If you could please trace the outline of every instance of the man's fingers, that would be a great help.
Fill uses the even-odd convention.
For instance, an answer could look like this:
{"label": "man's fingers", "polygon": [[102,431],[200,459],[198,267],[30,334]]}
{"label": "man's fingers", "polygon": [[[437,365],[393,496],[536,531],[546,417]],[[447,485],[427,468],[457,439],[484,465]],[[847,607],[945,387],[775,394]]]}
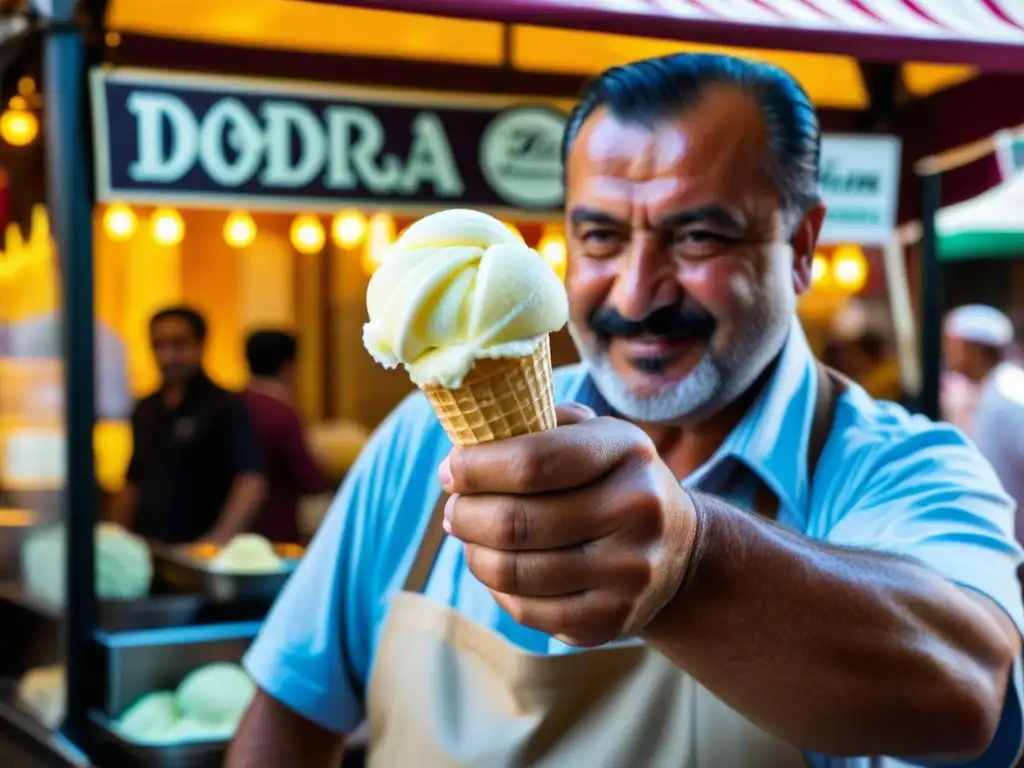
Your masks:
{"label": "man's fingers", "polygon": [[630,601],[599,590],[587,591],[561,597],[519,597],[491,590],[494,600],[519,623],[557,637],[568,644],[583,647],[593,647],[605,644],[621,636],[630,619],[633,609]]}
{"label": "man's fingers", "polygon": [[479,494],[453,496],[447,503],[445,512],[448,533],[467,543],[505,551],[556,550],[583,544],[603,538],[614,531],[617,521],[609,514],[603,514],[602,497],[608,492],[601,486],[582,490],[536,496]]}
{"label": "man's fingers", "polygon": [[585,545],[550,551],[508,552],[468,544],[465,549],[467,564],[479,581],[492,590],[513,596],[528,597],[545,597],[566,596],[614,583],[616,590],[631,594],[645,587],[650,577],[650,566],[644,557],[597,551],[601,544]]}
{"label": "man's fingers", "polygon": [[555,412],[558,426],[566,426],[583,422],[596,417],[596,413],[588,406],[577,403],[568,403],[556,406]]}
{"label": "man's fingers", "polygon": [[587,563],[588,553],[584,547],[574,547],[554,552],[506,552],[468,544],[465,550],[467,565],[480,582],[490,589],[511,595],[528,596],[559,596],[573,594],[598,586],[598,572]]}
{"label": "man's fingers", "polygon": [[462,494],[493,493],[532,494],[569,489],[595,482],[609,473],[632,452],[646,450],[647,437],[635,427],[623,421],[610,418],[592,418],[539,433],[453,450],[439,472],[444,488],[450,492]]}

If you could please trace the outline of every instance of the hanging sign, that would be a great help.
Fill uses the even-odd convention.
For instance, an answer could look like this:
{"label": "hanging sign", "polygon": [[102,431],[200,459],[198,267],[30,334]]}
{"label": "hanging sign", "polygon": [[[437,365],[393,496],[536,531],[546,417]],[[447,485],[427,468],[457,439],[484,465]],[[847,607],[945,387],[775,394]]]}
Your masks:
{"label": "hanging sign", "polygon": [[820,237],[824,244],[854,243],[864,245],[884,245],[893,237],[897,219],[901,154],[901,141],[893,136],[826,134],[822,138],[819,192],[828,210]]}
{"label": "hanging sign", "polygon": [[348,205],[401,209],[429,209],[458,206],[549,214],[562,206],[563,192],[560,151],[566,116],[549,105],[519,103],[503,98],[425,94],[252,79],[170,74],[145,71],[95,69],[91,75],[97,194],[99,200],[275,210],[333,211]]}

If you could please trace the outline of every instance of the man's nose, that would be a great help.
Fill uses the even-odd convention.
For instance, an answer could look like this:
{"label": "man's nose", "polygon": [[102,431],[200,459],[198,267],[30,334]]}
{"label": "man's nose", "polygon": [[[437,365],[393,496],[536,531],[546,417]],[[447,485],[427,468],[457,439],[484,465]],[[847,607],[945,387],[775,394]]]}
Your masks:
{"label": "man's nose", "polygon": [[628,258],[622,260],[622,265],[609,297],[609,302],[623,318],[633,321],[641,321],[660,308],[678,303],[682,298],[680,285],[671,259],[660,254],[653,237],[648,236],[637,240]]}

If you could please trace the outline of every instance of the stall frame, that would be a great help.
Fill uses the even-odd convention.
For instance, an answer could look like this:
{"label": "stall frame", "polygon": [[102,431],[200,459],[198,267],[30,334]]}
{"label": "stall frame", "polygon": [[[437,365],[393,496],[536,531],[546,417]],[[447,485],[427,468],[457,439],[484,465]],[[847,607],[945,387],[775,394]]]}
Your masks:
{"label": "stall frame", "polygon": [[[69,702],[62,732],[73,744],[90,744],[89,703],[92,697],[90,666],[96,627],[93,532],[97,518],[93,454],[94,392],[92,222],[93,196],[89,176],[92,148],[86,121],[87,30],[78,23],[76,0],[33,0],[45,33],[46,92],[50,95],[47,129],[49,168],[47,196],[61,257],[64,318],[65,391],[68,470],[65,515],[68,536],[67,593],[64,640]],[[539,2],[456,3],[450,2],[416,3],[416,12],[589,29],[607,29],[608,14],[597,20],[598,11],[577,3],[574,17],[565,7],[544,9]],[[646,14],[643,26],[638,16],[621,16],[612,31],[682,39],[747,44],[753,28],[738,24],[688,25],[677,19],[658,28]],[[1005,71],[1024,71],[1024,48],[1015,52],[1006,46],[986,43],[975,46],[977,63]],[[931,60],[962,60],[950,49],[964,42],[905,38],[900,59],[926,56]],[[778,27],[767,30],[758,26],[756,36],[782,46],[800,36],[802,50],[808,50],[807,31]],[[925,183],[926,227],[934,244],[934,217],[939,188],[937,180]],[[340,5],[413,10],[413,2],[335,2]],[[925,305],[932,309],[937,304],[938,268],[928,273]],[[816,46],[829,46],[841,39],[848,42],[850,35],[835,32],[814,34]],[[934,368],[935,345],[921,344],[927,368]],[[937,262],[932,244],[925,265]],[[103,15],[94,7],[103,3],[91,3],[94,19]]]}

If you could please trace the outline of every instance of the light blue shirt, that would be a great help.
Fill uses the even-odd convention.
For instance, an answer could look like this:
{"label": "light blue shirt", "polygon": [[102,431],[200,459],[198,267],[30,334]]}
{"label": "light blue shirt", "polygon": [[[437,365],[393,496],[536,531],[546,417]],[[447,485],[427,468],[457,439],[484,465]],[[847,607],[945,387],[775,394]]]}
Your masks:
{"label": "light blue shirt", "polygon": [[[1015,571],[1023,556],[1013,537],[1013,507],[988,464],[955,428],[910,415],[899,406],[874,401],[857,386],[846,392],[837,404],[834,426],[819,463],[813,486],[806,475],[806,456],[816,390],[815,364],[803,334],[796,322],[775,374],[757,402],[708,463],[685,481],[685,486],[706,489],[732,460],[740,459],[779,496],[779,522],[814,539],[913,557],[954,582],[984,594],[1004,609],[1020,630],[1024,625],[1024,612]],[[260,688],[301,715],[337,733],[351,733],[364,718],[364,693],[392,596],[401,588],[440,492],[436,469],[451,447],[426,398],[417,394],[406,399],[379,428],[353,468],[305,558],[276,603],[244,662]],[[452,608],[532,653],[566,654],[574,649],[540,632],[519,625],[499,607],[467,568],[461,543],[449,537],[441,549],[424,595]],[[1021,679],[1018,667],[995,741],[978,767],[1010,768],[1022,740]],[[607,410],[581,365],[556,371],[556,398]],[[880,764],[866,759],[828,760],[811,756],[815,766],[854,768]]]}

